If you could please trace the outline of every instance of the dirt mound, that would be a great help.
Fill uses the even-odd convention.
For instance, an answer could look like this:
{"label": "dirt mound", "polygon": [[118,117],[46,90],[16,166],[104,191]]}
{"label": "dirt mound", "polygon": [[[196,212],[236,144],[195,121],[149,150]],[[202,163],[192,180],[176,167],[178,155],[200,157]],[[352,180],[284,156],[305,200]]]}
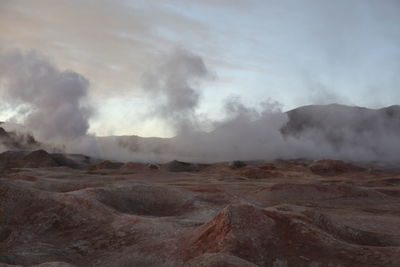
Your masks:
{"label": "dirt mound", "polygon": [[[311,219],[314,224],[333,236],[338,239],[346,241],[347,243],[364,246],[383,247],[389,247],[400,246],[400,236],[397,232],[398,224],[400,220],[399,218],[385,218],[384,220],[377,218],[373,215],[369,214],[360,214],[356,212],[350,216],[341,215],[339,216],[335,214],[332,215],[318,211],[312,210],[306,210],[304,214]],[[385,225],[386,231],[378,230],[375,225],[377,224],[381,224]],[[388,234],[391,228],[394,234]]]}
{"label": "dirt mound", "polygon": [[145,167],[146,165],[142,163],[128,162],[124,164],[120,167],[123,170],[130,170],[139,171],[145,169]]}
{"label": "dirt mound", "polygon": [[273,185],[260,190],[251,195],[250,199],[261,205],[272,205],[278,203],[295,203],[308,204],[317,203],[326,205],[340,200],[344,201],[349,198],[354,200],[357,199],[369,200],[371,201],[384,198],[386,197],[375,190],[371,190],[353,186],[345,185],[332,185],[310,184],[281,183]]}
{"label": "dirt mound", "polygon": [[[11,264],[29,265],[52,261],[70,262],[71,259],[84,261],[75,244],[82,238],[96,240],[99,236],[111,238],[113,232],[108,225],[113,219],[113,213],[102,205],[83,198],[78,198],[72,195],[48,192],[24,188],[13,184],[0,181],[0,212],[7,216],[0,216],[0,230],[2,238],[0,245],[0,251],[7,251],[7,255],[0,253],[0,261]],[[60,243],[64,244],[63,254],[56,250]],[[35,253],[26,253],[29,247],[41,252]]]}
{"label": "dirt mound", "polygon": [[61,166],[60,165],[60,164],[56,162],[50,154],[44,150],[36,150],[23,157],[20,163],[22,167],[29,168],[51,167]]}
{"label": "dirt mound", "polygon": [[106,160],[90,166],[89,169],[90,170],[97,170],[110,169],[117,170],[115,169],[120,169],[124,164],[119,162],[115,162],[107,160]]}
{"label": "dirt mound", "polygon": [[238,170],[238,173],[239,175],[249,179],[259,179],[277,177],[278,175],[279,174],[270,170],[263,169],[258,167],[251,166],[247,166]]}
{"label": "dirt mound", "polygon": [[7,151],[0,154],[0,168],[41,168],[56,167],[63,166],[71,168],[80,168],[88,163],[79,163],[74,160],[69,158],[69,155],[66,155],[58,153],[48,153],[47,151],[40,149],[42,150],[28,151]]}
{"label": "dirt mound", "polygon": [[[400,263],[396,253],[400,252],[400,248],[379,248],[367,246],[355,246],[337,238],[322,230],[302,217],[270,210],[264,210],[248,205],[232,205],[227,207],[211,220],[194,231],[185,243],[186,258],[190,259],[206,253],[229,253],[245,260],[261,266],[290,266],[319,266],[338,265],[352,266],[356,265],[363,266],[378,265],[384,262]],[[369,256],[377,255],[373,258]]]}
{"label": "dirt mound", "polygon": [[352,172],[360,171],[363,169],[348,163],[346,163],[340,160],[322,159],[324,160],[317,160],[312,162],[309,166],[310,170],[314,173],[316,174],[326,176],[324,175],[331,176],[345,173]]}
{"label": "dirt mound", "polygon": [[198,164],[191,163],[174,160],[165,164],[164,167],[167,171],[174,172],[196,172],[200,170]]}

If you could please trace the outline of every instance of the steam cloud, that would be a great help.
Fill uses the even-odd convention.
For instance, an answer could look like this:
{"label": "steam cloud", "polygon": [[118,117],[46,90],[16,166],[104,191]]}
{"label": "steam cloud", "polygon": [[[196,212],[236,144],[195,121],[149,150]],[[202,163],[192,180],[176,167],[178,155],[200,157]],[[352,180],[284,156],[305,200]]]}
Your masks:
{"label": "steam cloud", "polygon": [[204,162],[241,159],[241,160],[286,158],[333,158],[349,160],[364,160],[397,161],[400,150],[400,106],[395,106],[380,110],[371,110],[337,105],[304,107],[296,111],[282,112],[279,103],[269,101],[263,102],[257,107],[246,107],[237,96],[228,98],[224,104],[225,118],[221,120],[212,122],[213,130],[209,132],[201,131],[202,120],[197,116],[196,110],[201,103],[201,84],[212,76],[201,57],[184,50],[175,50],[170,54],[152,71],[145,74],[143,80],[144,87],[151,98],[155,107],[153,115],[165,120],[176,132],[176,137],[169,139],[143,139],[130,137],[106,139],[100,139],[101,146],[98,151],[96,138],[87,134],[92,109],[87,103],[89,81],[77,73],[69,71],[61,71],[40,54],[33,52],[4,52],[0,54],[0,87],[6,100],[13,105],[20,108],[25,124],[41,140],[62,142],[67,145],[67,152],[78,152],[95,155],[102,151],[101,157],[120,160],[157,161],[165,161],[175,159]]}
{"label": "steam cloud", "polygon": [[0,53],[0,79],[3,96],[7,102],[17,107],[24,107],[21,112],[24,117],[24,123],[27,128],[33,131],[34,135],[40,140],[68,143],[71,147],[80,139],[87,137],[87,133],[89,126],[89,119],[92,113],[92,109],[86,102],[89,85],[89,81],[78,73],[70,71],[61,71],[42,55],[36,52],[23,52],[16,50],[4,52]]}
{"label": "steam cloud", "polygon": [[172,53],[153,71],[145,75],[145,89],[153,98],[158,99],[156,107],[156,115],[172,124],[176,131],[176,136],[167,142],[156,145],[150,145],[136,144],[132,150],[141,153],[148,153],[155,152],[159,156],[158,160],[168,160],[176,158],[184,160],[199,161],[211,161],[240,159],[245,160],[256,159],[293,158],[333,158],[349,160],[363,160],[394,161],[399,160],[397,156],[400,151],[400,139],[398,134],[400,130],[400,108],[393,107],[388,110],[370,110],[336,105],[305,107],[298,111],[288,112],[282,112],[279,103],[273,102],[262,102],[259,107],[251,108],[244,105],[238,97],[229,98],[224,105],[225,119],[213,122],[213,132],[202,132],[198,126],[200,119],[196,118],[196,109],[199,105],[201,93],[199,85],[203,80],[208,78],[209,72],[200,56],[181,50]]}
{"label": "steam cloud", "polygon": [[212,76],[206,67],[202,58],[199,56],[182,49],[176,49],[170,54],[166,56],[159,66],[155,67],[152,71],[146,73],[143,77],[143,87],[154,102],[155,106],[154,114],[171,123],[173,128],[179,132],[188,131],[196,127],[197,121],[195,114],[195,110],[199,105],[201,94],[199,90],[199,84]]}

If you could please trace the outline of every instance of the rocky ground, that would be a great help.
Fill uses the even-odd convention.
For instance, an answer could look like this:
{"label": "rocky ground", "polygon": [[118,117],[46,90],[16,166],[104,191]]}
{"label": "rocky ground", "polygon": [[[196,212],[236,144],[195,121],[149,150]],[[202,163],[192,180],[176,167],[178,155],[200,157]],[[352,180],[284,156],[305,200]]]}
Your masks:
{"label": "rocky ground", "polygon": [[0,266],[171,266],[313,266],[400,266],[400,173],[395,166],[372,164],[352,164],[331,160],[308,161],[304,160],[287,160],[221,163],[199,165],[175,161],[160,165],[155,164],[102,162],[76,155],[49,154],[45,151],[1,153],[0,204]]}

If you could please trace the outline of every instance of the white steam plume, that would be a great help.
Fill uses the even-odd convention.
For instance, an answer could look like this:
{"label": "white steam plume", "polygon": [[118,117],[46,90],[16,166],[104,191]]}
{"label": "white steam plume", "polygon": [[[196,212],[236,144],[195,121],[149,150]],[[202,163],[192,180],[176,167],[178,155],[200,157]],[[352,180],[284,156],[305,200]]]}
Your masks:
{"label": "white steam plume", "polygon": [[183,49],[175,49],[173,52],[166,56],[158,66],[143,75],[143,87],[145,91],[151,99],[155,108],[154,113],[157,116],[165,120],[178,132],[185,132],[197,127],[198,122],[195,113],[195,109],[199,106],[201,95],[199,84],[210,78],[211,74],[206,67],[201,57]]}
{"label": "white steam plume", "polygon": [[0,52],[0,83],[4,99],[10,104],[15,107],[24,107],[24,124],[28,129],[33,131],[35,137],[42,141],[68,143],[67,150],[73,150],[73,146],[80,147],[82,146],[87,148],[93,145],[83,144],[82,140],[87,141],[88,137],[87,133],[89,126],[89,119],[92,113],[92,109],[87,103],[87,96],[89,85],[89,81],[84,77],[76,72],[68,71],[61,71],[44,56],[34,51],[24,52],[17,50]]}

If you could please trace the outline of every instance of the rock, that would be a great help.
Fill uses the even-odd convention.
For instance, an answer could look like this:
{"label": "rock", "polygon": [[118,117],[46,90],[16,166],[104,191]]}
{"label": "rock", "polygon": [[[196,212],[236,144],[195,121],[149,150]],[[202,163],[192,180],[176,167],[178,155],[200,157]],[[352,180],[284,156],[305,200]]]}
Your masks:
{"label": "rock", "polygon": [[327,159],[323,159],[321,160],[316,160],[312,162],[309,166],[310,170],[315,174],[328,176],[333,175],[345,173],[355,171],[361,171],[362,169],[351,164],[343,162],[344,161],[338,160]]}
{"label": "rock", "polygon": [[170,162],[169,162],[164,165],[165,169],[172,172],[194,172],[199,171],[199,167],[198,164],[196,164],[185,162],[175,160]]}

